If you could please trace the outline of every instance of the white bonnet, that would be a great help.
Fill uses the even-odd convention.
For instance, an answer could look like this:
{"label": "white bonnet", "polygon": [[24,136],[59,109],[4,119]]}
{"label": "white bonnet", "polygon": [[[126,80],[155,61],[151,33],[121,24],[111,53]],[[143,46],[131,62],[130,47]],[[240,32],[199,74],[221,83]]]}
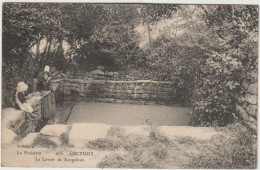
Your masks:
{"label": "white bonnet", "polygon": [[44,72],[50,72],[50,68],[47,64],[44,69]]}
{"label": "white bonnet", "polygon": [[17,86],[17,91],[19,92],[23,92],[27,90],[28,89],[28,85],[23,82],[19,82]]}

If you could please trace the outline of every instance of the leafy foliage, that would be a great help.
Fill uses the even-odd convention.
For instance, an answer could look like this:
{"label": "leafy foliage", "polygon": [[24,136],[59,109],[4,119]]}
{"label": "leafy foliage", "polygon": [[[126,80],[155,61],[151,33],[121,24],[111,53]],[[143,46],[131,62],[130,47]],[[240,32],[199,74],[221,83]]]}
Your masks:
{"label": "leafy foliage", "polygon": [[198,155],[194,156],[188,165],[185,165],[185,168],[198,168],[213,169],[211,168],[218,169],[252,169],[256,168],[257,164],[257,148],[256,150],[257,141],[256,137],[249,133],[248,134],[248,130],[240,125],[235,125],[233,124],[219,130],[221,132],[226,135],[219,134],[213,137],[207,142],[199,142],[193,141],[193,143],[196,143],[196,147],[201,149],[202,152]]}
{"label": "leafy foliage", "polygon": [[146,52],[147,56],[144,60],[146,64],[146,69],[150,71],[146,73],[148,73],[151,79],[164,80],[170,80],[175,82],[177,86],[180,101],[185,102],[188,104],[191,93],[190,92],[194,87],[194,79],[197,69],[201,65],[200,60],[204,54],[205,50],[195,47],[189,47],[182,44],[178,42],[172,38],[168,38],[163,36],[157,39],[154,43],[154,48]]}
{"label": "leafy foliage", "polygon": [[139,37],[134,29],[134,24],[136,20],[137,9],[132,5],[120,4],[116,6],[112,5],[107,5],[103,6],[102,23],[98,24],[92,37],[90,43],[97,48],[93,48],[99,52],[91,51],[92,55],[100,56],[103,61],[101,64],[109,67],[116,68],[124,68],[130,62],[132,63],[135,58],[141,51],[138,46],[139,41]]}
{"label": "leafy foliage", "polygon": [[172,5],[160,4],[143,4],[139,5],[139,14],[142,16],[143,20],[144,20],[150,23],[155,23],[161,20],[161,19],[170,18],[172,16],[173,12],[176,12],[179,5],[171,4]]}
{"label": "leafy foliage", "polygon": [[[207,18],[206,22],[213,31],[217,38],[215,41],[220,43],[217,49],[212,48],[207,58],[198,69],[198,75],[196,78],[195,89],[193,92],[193,110],[191,116],[191,123],[194,125],[200,125],[205,126],[214,125],[223,126],[230,122],[236,120],[235,107],[236,95],[240,93],[242,84],[246,80],[252,83],[257,82],[256,70],[257,72],[257,41],[254,37],[258,36],[257,27],[255,24],[257,20],[253,21],[248,17],[257,18],[257,9],[250,6],[237,7],[237,9],[233,6],[217,6],[215,10],[211,10],[211,14],[207,13]],[[228,17],[223,18],[223,14]],[[227,9],[232,8],[232,11]],[[250,75],[253,71],[254,73]]]}
{"label": "leafy foliage", "polygon": [[58,17],[57,13],[59,13],[56,5],[36,3],[37,4],[29,3],[5,3],[3,7],[3,69],[4,67],[3,76],[3,102],[3,106],[12,106],[14,101],[14,97],[16,86],[19,81],[23,81],[30,86],[32,79],[37,72],[42,69],[43,65],[44,65],[45,55],[40,56],[39,53],[36,56],[29,52],[30,48],[34,45],[38,43],[45,37],[51,34],[55,31],[55,33],[60,33],[59,25],[56,17]]}
{"label": "leafy foliage", "polygon": [[242,63],[235,59],[230,56],[222,55],[216,53],[211,55],[211,57],[206,60],[204,64],[199,67],[199,73],[196,78],[196,86],[194,91],[193,101],[195,102],[193,108],[192,119],[191,121],[193,125],[200,125],[204,126],[215,125],[222,126],[232,121],[235,115],[235,104],[234,100],[235,95],[239,92],[238,85],[241,85],[238,83],[241,73]]}
{"label": "leafy foliage", "polygon": [[[5,106],[12,106],[16,84],[20,81],[24,81],[30,85],[31,80],[34,74],[43,68],[45,64],[56,66],[60,71],[72,66],[69,64],[70,58],[78,62],[79,68],[86,69],[100,64],[108,67],[113,70],[138,70],[146,73],[149,78],[160,80],[173,80],[177,85],[178,98],[193,108],[191,115],[191,124],[205,126],[216,125],[223,126],[230,122],[236,120],[235,103],[236,96],[241,90],[241,85],[245,80],[252,83],[257,82],[258,12],[258,7],[253,5],[193,5],[139,4],[103,4],[31,3],[5,3],[3,7],[3,99]],[[142,38],[135,29],[142,24],[147,27],[149,39],[152,33],[150,27],[170,20],[174,22],[160,32],[158,36],[150,44],[150,48],[140,48]],[[40,52],[39,45],[43,39],[47,40],[43,52]],[[66,40],[71,50],[65,54],[63,47]],[[36,55],[32,55],[29,51],[33,45],[37,45]]]}
{"label": "leafy foliage", "polygon": [[144,59],[144,65],[150,72],[152,77],[163,80],[171,80],[176,81],[180,99],[192,106],[191,119],[191,124],[198,126],[223,126],[237,119],[235,107],[236,95],[240,94],[242,84],[245,80],[254,83],[257,81],[257,62],[258,28],[256,24],[258,23],[257,16],[258,10],[256,6],[235,6],[227,5],[223,6],[213,5],[202,6],[194,7],[193,13],[189,8],[182,7],[177,13],[184,22],[178,26],[171,27],[171,29],[178,28],[185,32],[171,37],[169,32],[163,32],[154,43],[154,47],[146,51],[146,55]]}

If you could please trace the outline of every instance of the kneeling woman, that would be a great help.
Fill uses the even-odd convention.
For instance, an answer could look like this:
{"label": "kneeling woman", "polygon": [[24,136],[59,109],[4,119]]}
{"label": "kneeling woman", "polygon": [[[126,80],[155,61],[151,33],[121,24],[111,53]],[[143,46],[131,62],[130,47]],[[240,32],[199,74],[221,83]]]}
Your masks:
{"label": "kneeling woman", "polygon": [[42,117],[45,124],[49,124],[53,122],[54,121],[54,117],[56,113],[56,106],[55,97],[53,92],[51,88],[51,75],[49,70],[49,66],[45,66],[45,68],[43,74],[42,80],[39,81],[38,88],[41,92],[52,91],[47,95],[45,95],[42,99]]}
{"label": "kneeling woman", "polygon": [[27,96],[28,85],[23,82],[19,82],[17,85],[15,97],[16,105],[15,104],[16,109],[19,109],[28,113],[29,113],[29,117],[32,121],[32,119],[36,117],[35,116],[33,113],[33,109],[29,103],[26,103],[26,99],[25,96]]}

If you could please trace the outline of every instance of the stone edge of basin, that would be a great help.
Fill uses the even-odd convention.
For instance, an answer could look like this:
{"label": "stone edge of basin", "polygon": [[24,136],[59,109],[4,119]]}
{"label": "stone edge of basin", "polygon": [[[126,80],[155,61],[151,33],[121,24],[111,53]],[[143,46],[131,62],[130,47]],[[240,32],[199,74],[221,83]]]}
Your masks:
{"label": "stone edge of basin", "polygon": [[133,80],[125,81],[127,80],[123,81],[109,80],[90,80],[74,79],[55,79],[57,80],[52,80],[52,83],[58,83],[64,81],[76,82],[85,83],[96,83],[100,84],[107,83],[111,83],[115,84],[118,83],[118,84],[123,83],[130,83],[128,84],[135,83],[146,83],[163,84],[172,84],[175,82],[169,81],[160,81],[144,80],[139,80],[131,81]]}

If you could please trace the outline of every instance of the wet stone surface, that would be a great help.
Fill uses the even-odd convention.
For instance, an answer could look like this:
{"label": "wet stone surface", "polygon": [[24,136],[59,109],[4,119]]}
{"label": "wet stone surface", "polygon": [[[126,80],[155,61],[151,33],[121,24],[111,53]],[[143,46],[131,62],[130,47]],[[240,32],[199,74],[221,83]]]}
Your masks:
{"label": "wet stone surface", "polygon": [[72,100],[70,101],[65,101],[59,104],[57,108],[58,112],[57,117],[57,123],[67,124],[80,123],[99,123],[115,125],[123,126],[134,125],[145,125],[145,120],[149,120],[152,123],[161,126],[189,126],[189,117],[187,113],[190,109],[186,107],[171,106],[155,105],[145,105],[131,104],[124,102],[123,104],[109,103],[101,103],[89,101],[80,101]]}

